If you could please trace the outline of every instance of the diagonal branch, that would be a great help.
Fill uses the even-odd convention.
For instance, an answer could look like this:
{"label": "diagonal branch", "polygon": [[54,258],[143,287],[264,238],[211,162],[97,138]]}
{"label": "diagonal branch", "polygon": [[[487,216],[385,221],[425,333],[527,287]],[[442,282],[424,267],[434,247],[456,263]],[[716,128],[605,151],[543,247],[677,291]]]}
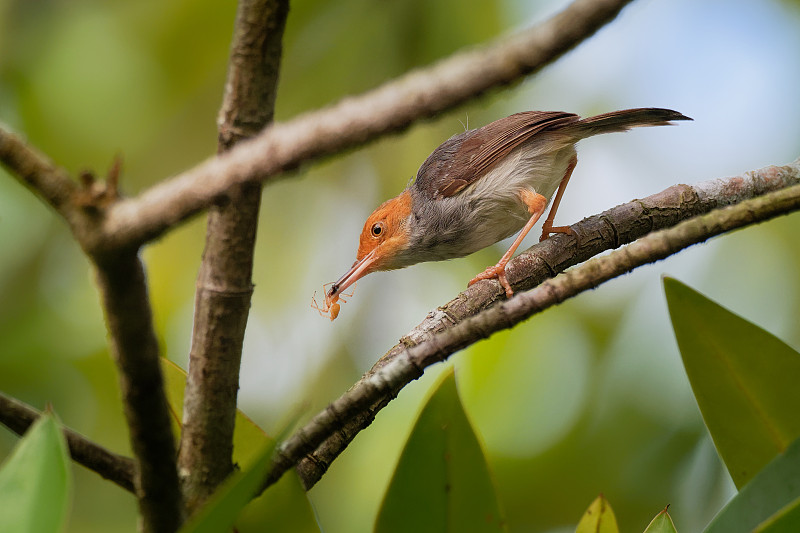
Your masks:
{"label": "diagonal branch", "polygon": [[[229,198],[212,206],[209,212],[205,248],[197,282],[193,333],[185,398],[179,462],[183,492],[189,513],[198,508],[233,470],[232,456],[234,421],[243,341],[253,289],[252,281],[253,259],[261,193],[261,183],[248,183],[229,191]],[[223,152],[241,140],[254,135],[272,120],[284,29],[289,7],[288,0],[241,0],[238,7],[225,94],[219,119],[219,151]]]}
{"label": "diagonal branch", "polygon": [[[274,481],[287,469],[303,460],[298,469],[307,489],[313,486],[358,432],[370,424],[379,410],[389,403],[407,382],[420,376],[424,367],[400,370],[395,360],[408,357],[408,352],[419,353],[418,345],[443,346],[441,339],[450,339],[450,330],[456,328],[462,332],[480,329],[486,335],[472,338],[465,344],[455,343],[453,350],[459,349],[502,328],[510,327],[525,318],[510,320],[505,313],[496,314],[497,323],[470,318],[488,311],[505,293],[496,281],[484,281],[474,285],[427,317],[425,321],[402,339],[401,343],[387,352],[360,381],[322,413],[317,416],[283,445],[270,479]],[[571,226],[578,236],[558,235],[531,248],[508,264],[508,278],[517,291],[530,289],[569,267],[584,261],[601,252],[633,241],[653,231],[670,227],[686,219],[722,206],[743,203],[738,209],[746,211],[752,207],[745,200],[800,184],[800,158],[791,164],[783,167],[769,167],[740,176],[703,182],[694,186],[677,185],[644,199],[630,202],[584,220]],[[521,298],[523,293],[519,293],[509,303]],[[718,233],[709,233],[702,241]],[[598,284],[608,278],[598,278]],[[679,251],[683,246],[674,249],[671,253]],[[539,293],[548,289],[536,288]],[[304,459],[303,455],[314,451]],[[469,320],[470,326],[462,325]]]}
{"label": "diagonal branch", "polygon": [[64,217],[68,218],[72,207],[69,201],[78,188],[76,183],[72,181],[66,171],[55,165],[45,156],[34,149],[17,136],[0,126],[0,160],[11,172],[15,176]]}
{"label": "diagonal branch", "polygon": [[[63,432],[69,448],[70,454],[73,460],[103,477],[115,483],[127,491],[134,492],[135,462],[131,458],[116,454],[93,442],[71,429],[64,427]],[[23,435],[27,430],[39,417],[41,413],[32,407],[18,400],[0,393],[0,422],[19,435]]]}
{"label": "diagonal branch", "polygon": [[385,135],[403,130],[418,120],[431,117],[475,98],[491,89],[509,84],[546,66],[589,37],[614,18],[631,0],[575,0],[569,7],[545,22],[513,36],[498,40],[484,47],[456,54],[430,67],[412,72],[360,96],[347,98],[329,107],[303,115],[287,123],[274,124],[249,141],[240,143],[234,148],[144,192],[136,198],[122,201],[109,210],[102,229],[107,240],[117,246],[152,240],[222,197],[236,184],[261,182],[313,160],[361,145]]}
{"label": "diagonal branch", "polygon": [[534,289],[521,293],[447,329],[429,336],[418,344],[405,348],[389,362],[354,386],[281,445],[266,485],[272,484],[305,453],[333,431],[362,410],[387,398],[394,398],[405,385],[421,376],[425,368],[435,363],[446,360],[450,355],[501,330],[510,328],[544,310],[643,265],[663,259],[685,248],[726,232],[800,210],[800,184],[684,221],[674,227],[652,233],[623,248],[604,256],[596,257],[577,267],[546,281]]}

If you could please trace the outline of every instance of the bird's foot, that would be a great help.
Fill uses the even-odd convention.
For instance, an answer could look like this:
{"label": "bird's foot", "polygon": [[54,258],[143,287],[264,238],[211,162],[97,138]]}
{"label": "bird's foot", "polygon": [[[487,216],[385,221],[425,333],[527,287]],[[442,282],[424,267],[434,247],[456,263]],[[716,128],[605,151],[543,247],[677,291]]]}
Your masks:
{"label": "bird's foot", "polygon": [[513,297],[513,291],[505,275],[505,264],[497,264],[497,265],[489,267],[481,273],[477,275],[471,280],[469,281],[468,286],[470,286],[479,281],[489,279],[497,279],[505,291],[507,299]]}
{"label": "bird's foot", "polygon": [[540,239],[540,243],[541,242],[549,238],[553,234],[557,233],[561,233],[573,236],[577,236],[577,234],[571,227],[567,226],[544,226]]}

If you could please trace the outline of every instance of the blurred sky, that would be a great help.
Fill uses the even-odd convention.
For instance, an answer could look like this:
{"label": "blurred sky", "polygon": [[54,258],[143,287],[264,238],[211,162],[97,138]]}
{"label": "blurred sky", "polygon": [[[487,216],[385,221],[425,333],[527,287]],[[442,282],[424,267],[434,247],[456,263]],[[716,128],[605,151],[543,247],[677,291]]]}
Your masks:
{"label": "blurred sky", "polygon": [[[332,324],[308,307],[312,293],[341,275],[353,261],[362,222],[376,205],[399,192],[438,143],[459,132],[525,109],[562,110],[588,115],[629,107],[669,107],[694,118],[694,122],[592,138],[579,145],[579,163],[556,220],[566,224],[678,183],[691,183],[791,161],[800,155],[800,102],[796,97],[800,60],[800,10],[795,3],[770,0],[640,0],[627,7],[617,20],[535,77],[366,147],[303,169],[265,189],[254,278],[256,286],[243,360],[240,405],[267,429],[296,406],[315,411],[337,396],[430,310],[454,297],[472,276],[503,254],[508,241],[463,259],[367,276]],[[624,530],[641,528],[668,502],[679,530],[698,531],[733,490],[702,425],[674,343],[659,276],[671,274],[797,347],[800,343],[797,214],[720,238],[614,281],[452,358],[464,403],[489,452],[512,531],[567,531],[599,491],[609,497]],[[224,79],[234,6],[188,2],[0,1],[0,119],[71,171],[90,167],[102,175],[117,151],[125,158],[123,186],[132,195],[214,153],[215,121]],[[40,406],[50,400],[67,423],[120,451],[127,449],[91,269],[61,223],[27,191],[0,173],[0,389]],[[278,120],[363,90],[462,48],[532,25],[568,5],[567,1],[462,3],[454,1],[350,2],[297,1],[290,12],[277,108]],[[326,532],[368,530],[405,437],[427,391],[441,369],[436,368],[401,394],[358,439],[310,494]],[[145,249],[157,326],[167,356],[185,367],[188,356],[195,279],[203,244],[204,221],[200,217]],[[127,495],[104,494],[102,483],[83,473],[70,531],[130,531],[133,506]],[[115,506],[101,519],[85,502],[89,498],[112,498]],[[2,435],[0,451],[14,444],[12,436]]]}

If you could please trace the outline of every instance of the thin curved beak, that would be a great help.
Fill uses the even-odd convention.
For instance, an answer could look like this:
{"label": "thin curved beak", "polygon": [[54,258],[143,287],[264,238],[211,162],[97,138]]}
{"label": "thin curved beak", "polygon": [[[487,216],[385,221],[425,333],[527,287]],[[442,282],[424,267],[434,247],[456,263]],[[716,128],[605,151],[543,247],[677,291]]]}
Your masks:
{"label": "thin curved beak", "polygon": [[330,300],[336,297],[362,277],[371,272],[370,268],[375,262],[377,257],[374,249],[373,251],[354,263],[350,269],[336,282],[331,287],[326,295],[326,299]]}

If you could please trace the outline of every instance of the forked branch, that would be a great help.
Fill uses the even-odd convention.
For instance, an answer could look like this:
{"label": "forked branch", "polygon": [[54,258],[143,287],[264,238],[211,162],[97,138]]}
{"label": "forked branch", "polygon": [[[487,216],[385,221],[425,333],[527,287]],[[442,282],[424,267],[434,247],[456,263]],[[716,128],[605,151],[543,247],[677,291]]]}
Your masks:
{"label": "forked branch", "polygon": [[138,244],[115,248],[102,236],[100,222],[109,205],[116,201],[116,180],[120,168],[113,166],[107,185],[98,183],[87,174],[82,188],[70,179],[65,171],[17,137],[0,128],[0,160],[16,178],[29,187],[66,220],[76,239],[94,263],[109,332],[111,351],[117,363],[127,422],[130,429],[131,445],[139,465],[134,472],[134,483],[142,518],[142,527],[145,532],[175,531],[181,524],[183,515],[176,463],[176,448],[172,432],[159,363],[159,350],[154,331],[144,268],[138,255]]}

